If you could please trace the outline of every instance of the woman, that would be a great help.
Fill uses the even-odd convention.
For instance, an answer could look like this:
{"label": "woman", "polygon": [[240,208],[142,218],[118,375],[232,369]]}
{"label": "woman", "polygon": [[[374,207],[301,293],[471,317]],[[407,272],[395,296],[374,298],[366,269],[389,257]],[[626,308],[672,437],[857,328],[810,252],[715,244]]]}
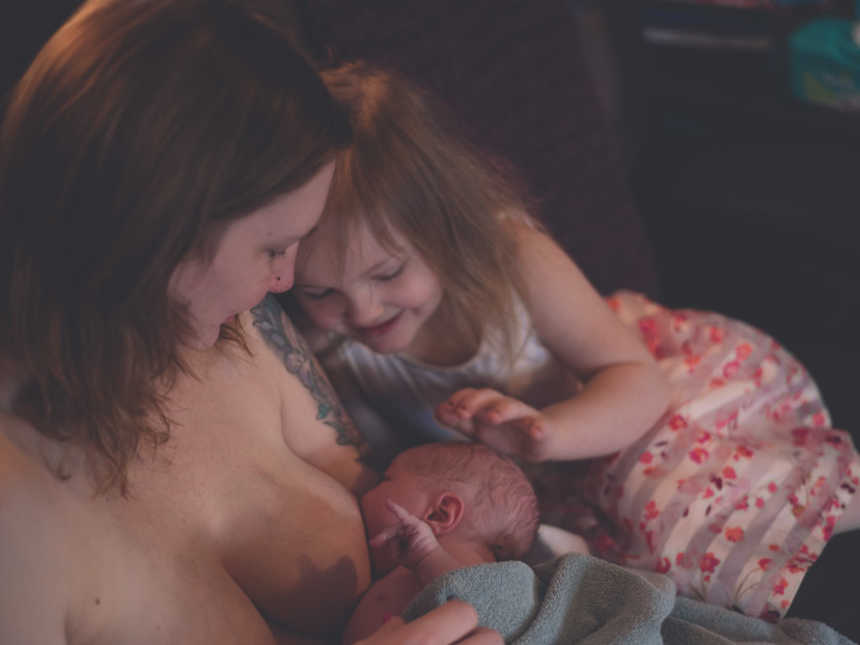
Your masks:
{"label": "woman", "polygon": [[[371,578],[363,529],[354,496],[374,480],[361,463],[353,429],[300,338],[267,292],[290,288],[297,245],[315,227],[331,181],[333,152],[348,143],[349,128],[306,59],[289,44],[289,25],[276,2],[212,0],[94,0],[85,4],[47,43],[13,92],[0,132],[0,566],[0,643],[260,643],[316,641],[333,638]],[[477,619],[470,606],[455,602],[407,627],[394,619],[366,643],[404,643],[431,633],[437,642],[500,642],[495,634],[471,632]]]}

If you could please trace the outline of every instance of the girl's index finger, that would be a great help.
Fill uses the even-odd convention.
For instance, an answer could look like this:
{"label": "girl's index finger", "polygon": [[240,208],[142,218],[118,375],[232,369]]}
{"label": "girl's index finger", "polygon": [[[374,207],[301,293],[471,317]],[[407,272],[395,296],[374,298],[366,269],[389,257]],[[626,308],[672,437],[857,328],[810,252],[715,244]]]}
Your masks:
{"label": "girl's index finger", "polygon": [[482,422],[494,424],[506,423],[537,415],[538,411],[533,407],[513,397],[502,397],[497,400],[492,402],[480,411],[476,415]]}

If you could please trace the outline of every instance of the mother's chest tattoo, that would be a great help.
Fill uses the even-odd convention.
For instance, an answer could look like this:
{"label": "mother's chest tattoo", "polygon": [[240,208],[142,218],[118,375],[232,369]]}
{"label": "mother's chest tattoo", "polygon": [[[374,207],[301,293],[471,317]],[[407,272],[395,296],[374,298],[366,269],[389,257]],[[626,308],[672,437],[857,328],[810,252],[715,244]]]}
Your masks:
{"label": "mother's chest tattoo", "polygon": [[251,309],[254,325],[259,331],[267,344],[281,360],[287,371],[294,375],[311,394],[317,405],[316,419],[335,429],[336,441],[339,445],[354,445],[362,449],[363,443],[354,425],[342,407],[333,388],[314,357],[307,343],[294,327],[275,298],[269,294],[261,303]]}

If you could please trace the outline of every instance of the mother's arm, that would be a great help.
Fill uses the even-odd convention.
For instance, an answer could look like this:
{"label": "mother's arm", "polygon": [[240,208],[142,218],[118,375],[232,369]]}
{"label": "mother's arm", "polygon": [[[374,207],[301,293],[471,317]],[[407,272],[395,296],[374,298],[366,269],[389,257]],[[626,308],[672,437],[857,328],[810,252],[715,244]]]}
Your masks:
{"label": "mother's arm", "polygon": [[[377,474],[360,460],[366,449],[366,444],[342,406],[337,395],[303,337],[298,332],[274,297],[269,295],[250,311],[254,331],[262,343],[294,378],[277,379],[281,395],[284,438],[295,454],[336,479],[355,494],[360,494],[376,483]],[[288,421],[295,416],[295,409],[306,405],[309,396],[315,410],[312,419],[303,420],[299,427]],[[257,339],[249,339],[250,346]]]}

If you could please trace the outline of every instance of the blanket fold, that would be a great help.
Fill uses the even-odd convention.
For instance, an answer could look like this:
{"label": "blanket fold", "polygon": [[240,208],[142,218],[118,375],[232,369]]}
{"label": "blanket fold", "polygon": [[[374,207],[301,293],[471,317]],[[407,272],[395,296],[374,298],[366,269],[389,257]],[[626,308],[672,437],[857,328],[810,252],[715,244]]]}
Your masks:
{"label": "blanket fold", "polygon": [[499,631],[507,643],[518,645],[545,645],[557,643],[583,643],[589,645],[653,644],[684,645],[742,645],[765,644],[852,645],[852,641],[821,622],[791,618],[774,624],[717,606],[678,596],[673,580],[661,574],[631,570],[588,555],[569,554],[532,568],[521,562],[487,563],[450,572],[431,583],[414,599],[403,616],[407,620],[412,620],[456,597],[475,606],[481,624]]}

